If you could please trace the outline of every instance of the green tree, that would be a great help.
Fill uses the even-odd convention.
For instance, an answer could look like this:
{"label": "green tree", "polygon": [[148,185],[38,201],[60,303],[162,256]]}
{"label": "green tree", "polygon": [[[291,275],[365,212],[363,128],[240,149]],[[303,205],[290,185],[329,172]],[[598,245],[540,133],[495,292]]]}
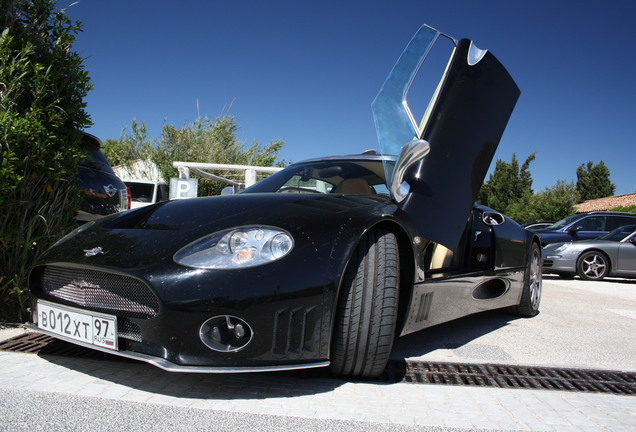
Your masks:
{"label": "green tree", "polygon": [[[281,140],[277,140],[264,147],[255,142],[248,147],[237,139],[236,134],[239,128],[234,117],[225,116],[216,118],[214,122],[207,118],[200,118],[191,123],[187,123],[180,128],[170,125],[164,125],[161,137],[152,153],[151,160],[156,163],[162,176],[167,179],[177,176],[177,172],[172,163],[177,161],[266,166],[282,166],[284,162],[277,162],[278,155],[284,144]],[[226,184],[208,179],[199,179],[199,196],[218,195]],[[223,175],[223,173],[211,171],[212,174]]]}
{"label": "green tree", "polygon": [[616,211],[625,212],[636,213],[636,205],[633,205],[629,206],[620,206],[610,209],[610,211]]}
{"label": "green tree", "polygon": [[90,88],[90,81],[81,59],[71,48],[81,28],[79,22],[73,22],[49,0],[3,0],[0,4],[0,245],[0,320],[27,319],[27,302],[26,287],[29,268],[45,249],[73,226],[80,195],[76,182],[78,161],[84,156],[80,148],[81,129],[90,124],[83,100]]}
{"label": "green tree", "polygon": [[597,165],[591,161],[578,167],[576,171],[577,179],[576,188],[578,195],[578,202],[607,197],[613,195],[615,190],[615,184],[611,183],[609,169],[602,160]]}
{"label": "green tree", "polygon": [[488,180],[482,187],[478,197],[478,201],[485,205],[501,212],[508,213],[512,205],[517,203],[522,199],[527,200],[532,193],[532,178],[529,169],[529,165],[536,158],[536,153],[531,153],[520,167],[515,153],[509,163],[497,159],[495,168]]}
{"label": "green tree", "polygon": [[130,167],[136,160],[148,160],[152,157],[153,146],[152,142],[147,136],[147,129],[145,123],[140,123],[134,118],[131,124],[130,131],[126,128],[123,129],[119,139],[106,139],[104,142],[103,152],[106,157],[113,166],[121,166]]}
{"label": "green tree", "polygon": [[534,194],[527,204],[527,212],[523,223],[534,221],[557,221],[567,216],[574,214],[572,208],[577,202],[577,194],[575,186],[573,182],[568,182],[559,179],[555,185],[541,192]]}

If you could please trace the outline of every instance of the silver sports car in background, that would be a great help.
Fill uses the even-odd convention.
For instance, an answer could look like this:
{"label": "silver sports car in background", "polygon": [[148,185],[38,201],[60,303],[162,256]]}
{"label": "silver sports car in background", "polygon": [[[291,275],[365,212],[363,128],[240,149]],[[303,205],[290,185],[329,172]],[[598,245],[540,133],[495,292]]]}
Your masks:
{"label": "silver sports car in background", "polygon": [[543,250],[544,259],[543,264],[544,273],[551,273],[568,278],[577,275],[583,279],[592,280],[600,280],[608,276],[632,278],[636,277],[636,225],[625,225],[595,239],[569,242],[547,244]]}

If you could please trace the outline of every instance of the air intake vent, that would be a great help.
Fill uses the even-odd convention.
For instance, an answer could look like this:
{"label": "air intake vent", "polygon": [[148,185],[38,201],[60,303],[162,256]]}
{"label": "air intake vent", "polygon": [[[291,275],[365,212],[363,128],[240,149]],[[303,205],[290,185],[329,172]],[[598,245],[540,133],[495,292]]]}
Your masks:
{"label": "air intake vent", "polygon": [[303,353],[310,353],[315,351],[317,344],[319,329],[310,324],[319,321],[313,316],[318,312],[314,306],[309,308],[282,309],[276,312],[275,317],[272,352],[285,358],[294,359],[303,358]]}

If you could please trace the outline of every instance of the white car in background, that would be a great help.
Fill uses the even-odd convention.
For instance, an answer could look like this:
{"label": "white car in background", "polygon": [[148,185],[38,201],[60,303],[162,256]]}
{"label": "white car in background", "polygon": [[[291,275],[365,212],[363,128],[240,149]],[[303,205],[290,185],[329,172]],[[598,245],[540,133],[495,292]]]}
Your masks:
{"label": "white car in background", "polygon": [[167,184],[163,182],[135,180],[124,180],[124,182],[130,191],[131,209],[138,208],[164,201],[169,200],[169,189]]}

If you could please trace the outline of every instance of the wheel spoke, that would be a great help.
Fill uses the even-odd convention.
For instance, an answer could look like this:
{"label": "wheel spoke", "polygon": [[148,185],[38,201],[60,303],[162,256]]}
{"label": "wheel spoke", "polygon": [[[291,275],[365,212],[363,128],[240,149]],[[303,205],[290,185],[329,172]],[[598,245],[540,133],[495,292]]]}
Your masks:
{"label": "wheel spoke", "polygon": [[530,286],[530,301],[533,307],[537,308],[540,300],[541,292],[542,277],[540,269],[539,254],[534,252],[531,265]]}
{"label": "wheel spoke", "polygon": [[583,272],[586,276],[594,279],[601,278],[605,274],[607,266],[605,259],[602,256],[594,254],[584,258],[582,262]]}

